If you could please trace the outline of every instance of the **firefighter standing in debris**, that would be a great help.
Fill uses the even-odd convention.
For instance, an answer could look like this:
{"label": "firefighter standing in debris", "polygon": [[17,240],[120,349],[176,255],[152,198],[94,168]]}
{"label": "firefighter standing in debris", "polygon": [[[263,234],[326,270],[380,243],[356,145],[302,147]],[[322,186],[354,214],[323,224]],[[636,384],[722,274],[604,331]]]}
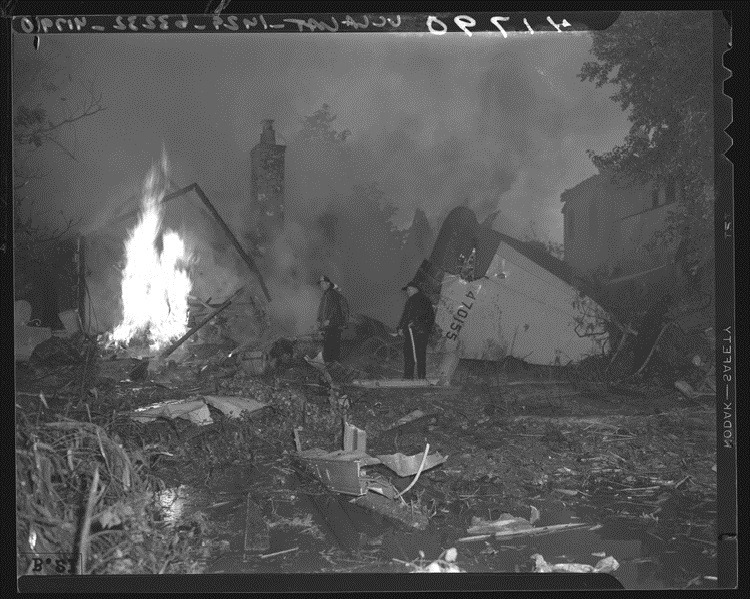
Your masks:
{"label": "firefighter standing in debris", "polygon": [[429,298],[423,293],[416,282],[412,281],[401,289],[407,292],[408,298],[398,325],[398,335],[404,337],[404,379],[413,379],[414,373],[415,360],[416,358],[417,379],[426,379],[426,353],[429,336],[434,325],[435,313]]}
{"label": "firefighter standing in debris", "polygon": [[349,316],[348,302],[339,289],[327,276],[323,275],[319,280],[319,284],[323,292],[318,311],[318,326],[323,334],[323,359],[326,364],[340,361],[341,345],[341,335],[348,322]]}

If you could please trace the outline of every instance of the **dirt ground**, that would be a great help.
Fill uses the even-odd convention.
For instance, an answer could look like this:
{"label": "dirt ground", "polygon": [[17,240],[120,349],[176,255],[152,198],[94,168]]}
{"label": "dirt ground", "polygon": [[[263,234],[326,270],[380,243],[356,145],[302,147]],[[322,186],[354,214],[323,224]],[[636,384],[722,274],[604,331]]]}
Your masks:
{"label": "dirt ground", "polygon": [[[20,421],[33,428],[55,420],[96,423],[130,452],[140,452],[143,475],[155,482],[149,487],[164,524],[191,529],[179,554],[166,546],[158,569],[131,558],[132,572],[183,572],[176,564],[189,555],[193,572],[408,572],[439,558],[451,547],[457,550],[456,564],[466,572],[531,572],[535,552],[550,562],[596,563],[601,553],[615,558],[621,567],[612,574],[627,588],[715,587],[716,553],[715,409],[710,399],[689,400],[672,389],[640,384],[614,391],[600,384],[564,381],[550,373],[517,372],[500,379],[462,364],[451,388],[399,389],[363,389],[338,382],[331,388],[315,369],[297,360],[263,377],[249,374],[234,363],[202,356],[171,365],[138,381],[102,378],[101,357],[91,360],[81,380],[81,364],[67,369],[20,368],[17,373],[17,436]],[[294,429],[303,449],[341,450],[343,420],[367,432],[367,454],[421,454],[427,445],[448,460],[423,474],[403,500],[429,518],[429,526],[422,531],[407,530],[386,518],[350,503],[351,497],[329,492],[297,456]],[[164,418],[145,424],[133,421],[131,412],[138,407],[207,394],[248,398],[267,403],[265,408],[235,420],[210,407],[213,424],[200,426],[186,420]],[[582,522],[591,527],[529,538],[465,540],[472,522],[497,520],[503,514],[531,520],[538,513],[537,526]],[[249,501],[256,507],[269,533],[262,551],[247,551]],[[358,361],[347,367],[362,376],[397,376],[398,363]],[[412,482],[379,465],[371,468],[401,491]],[[425,415],[394,429],[399,419],[419,409]],[[108,553],[91,559],[114,559]],[[24,527],[19,543],[30,533]]]}

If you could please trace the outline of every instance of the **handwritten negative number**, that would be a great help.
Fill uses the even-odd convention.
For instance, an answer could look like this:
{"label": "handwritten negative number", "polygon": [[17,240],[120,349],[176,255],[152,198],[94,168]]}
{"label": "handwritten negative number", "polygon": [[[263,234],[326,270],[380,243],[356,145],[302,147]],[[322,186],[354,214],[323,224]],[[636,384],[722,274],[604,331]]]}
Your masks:
{"label": "handwritten negative number", "polygon": [[[454,18],[454,22],[467,36],[471,37],[473,32],[469,29],[476,26],[476,20],[470,16],[464,15],[459,15]],[[448,29],[447,25],[437,17],[430,15],[427,19],[427,26],[430,32],[435,35],[444,35]],[[503,16],[493,16],[490,20],[493,25],[501,32],[504,38],[508,37],[507,31],[500,23],[509,21],[511,17]],[[549,15],[546,20],[554,27],[557,32],[561,32],[563,27],[571,27],[570,23],[564,18],[561,24],[556,23]],[[535,33],[533,29],[526,18],[523,18],[524,23],[531,34]]]}

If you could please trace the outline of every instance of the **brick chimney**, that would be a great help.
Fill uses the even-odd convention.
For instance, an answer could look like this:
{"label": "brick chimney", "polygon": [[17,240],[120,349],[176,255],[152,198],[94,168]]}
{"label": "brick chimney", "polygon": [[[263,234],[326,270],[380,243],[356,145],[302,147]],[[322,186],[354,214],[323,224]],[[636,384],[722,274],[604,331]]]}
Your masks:
{"label": "brick chimney", "polygon": [[261,137],[261,144],[268,145],[275,145],[276,143],[275,131],[273,128],[274,119],[267,119],[263,121],[264,128]]}
{"label": "brick chimney", "polygon": [[251,204],[260,242],[263,246],[270,243],[277,234],[283,229],[284,221],[284,167],[286,146],[276,144],[276,133],[273,127],[274,119],[266,119],[262,121],[263,127],[259,142],[251,151]]}

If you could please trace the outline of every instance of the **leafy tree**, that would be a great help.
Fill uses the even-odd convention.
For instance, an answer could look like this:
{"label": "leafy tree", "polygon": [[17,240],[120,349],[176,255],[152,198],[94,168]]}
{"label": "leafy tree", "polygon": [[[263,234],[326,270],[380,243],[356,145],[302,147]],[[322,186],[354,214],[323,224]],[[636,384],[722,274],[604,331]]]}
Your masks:
{"label": "leafy tree", "polygon": [[352,134],[348,129],[339,132],[334,129],[333,124],[338,116],[331,114],[329,105],[324,103],[321,108],[311,115],[305,118],[303,127],[300,133],[302,139],[309,140],[318,140],[330,142],[330,143],[343,142]]}
{"label": "leafy tree", "polygon": [[[14,65],[14,102],[13,131],[14,183],[13,187],[15,247],[18,254],[31,255],[38,244],[58,241],[75,226],[76,222],[61,215],[64,222],[60,224],[40,224],[41,218],[50,212],[38,209],[34,199],[30,199],[26,193],[31,182],[41,182],[47,175],[39,164],[42,160],[42,150],[48,146],[53,146],[68,159],[78,162],[76,154],[76,126],[79,121],[104,110],[101,93],[97,93],[91,81],[77,87],[72,74],[58,65],[71,59],[59,53],[37,56],[21,56]],[[81,87],[86,93],[81,101],[74,101]]]}
{"label": "leafy tree", "polygon": [[676,210],[668,219],[665,229],[658,234],[653,243],[668,243],[675,239],[683,240],[683,258],[689,260],[708,254],[713,245],[713,146],[714,140],[712,39],[713,15],[710,11],[625,12],[608,30],[594,32],[591,52],[597,60],[584,64],[579,76],[582,81],[593,81],[597,87],[613,83],[619,90],[610,98],[630,113],[631,129],[623,144],[601,155],[588,151],[596,166],[613,174],[615,180],[625,184],[654,182],[657,186],[666,186],[676,176],[684,190]]}
{"label": "leafy tree", "polygon": [[49,51],[46,44],[41,47],[37,45],[33,50],[17,48],[14,64],[14,102],[12,119],[13,171],[14,280],[17,298],[32,302],[33,318],[39,318],[45,326],[58,326],[58,286],[68,286],[70,276],[64,256],[70,249],[63,246],[66,236],[80,222],[69,218],[61,211],[57,214],[36,204],[35,197],[43,197],[45,180],[49,174],[45,167],[50,156],[48,149],[76,162],[76,127],[80,121],[104,110],[101,94],[95,91],[93,82],[77,85],[70,69],[59,66],[71,63],[71,57]]}

